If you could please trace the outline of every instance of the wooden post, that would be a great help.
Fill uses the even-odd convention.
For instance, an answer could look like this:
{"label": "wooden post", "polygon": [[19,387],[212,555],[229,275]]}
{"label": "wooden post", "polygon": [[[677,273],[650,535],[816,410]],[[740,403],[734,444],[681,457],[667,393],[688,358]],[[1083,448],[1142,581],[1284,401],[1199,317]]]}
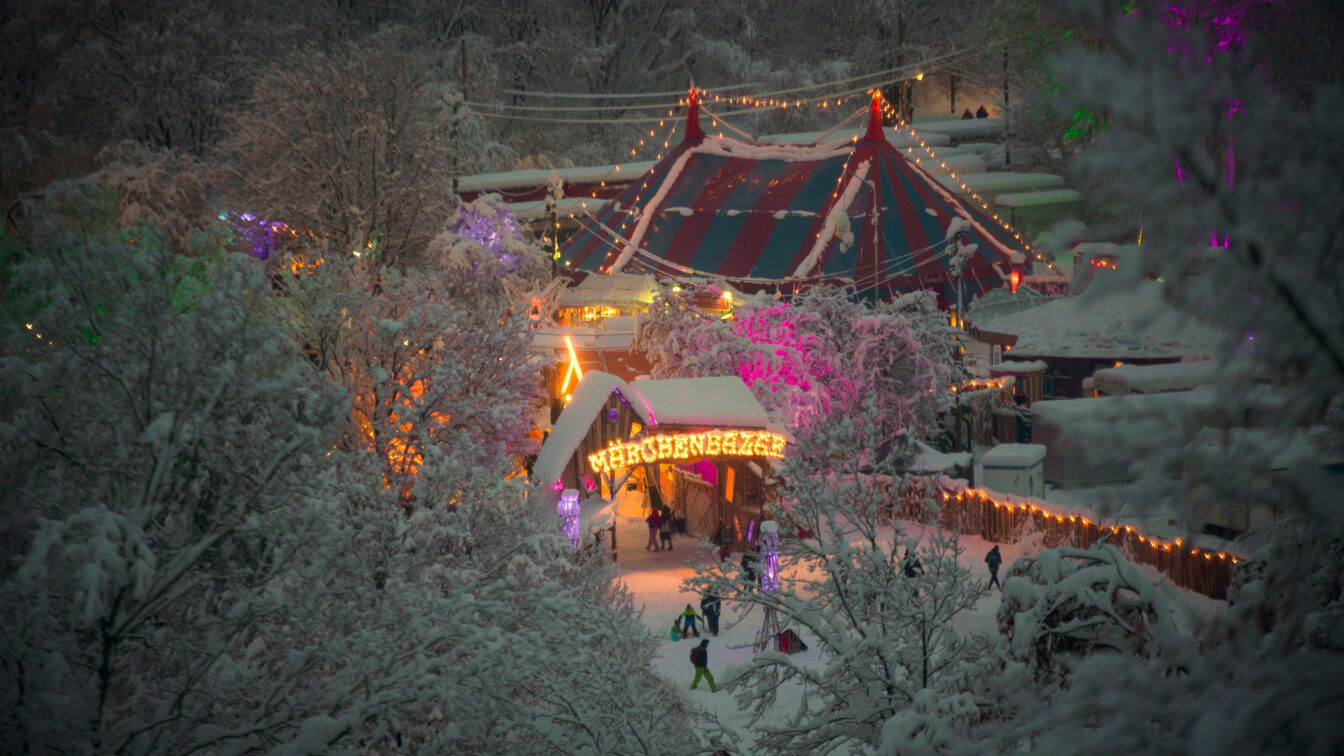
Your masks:
{"label": "wooden post", "polygon": [[1006,48],[1003,54],[1004,120],[1005,168],[1011,168],[1010,141],[1010,103],[1009,72],[1009,56]]}
{"label": "wooden post", "polygon": [[468,70],[466,49],[465,44],[465,36],[460,39],[460,72],[462,85],[463,101],[469,100]]}
{"label": "wooden post", "polygon": [[955,73],[949,73],[950,89],[950,100],[949,105],[951,115],[956,115],[955,101],[956,91],[956,77]]}

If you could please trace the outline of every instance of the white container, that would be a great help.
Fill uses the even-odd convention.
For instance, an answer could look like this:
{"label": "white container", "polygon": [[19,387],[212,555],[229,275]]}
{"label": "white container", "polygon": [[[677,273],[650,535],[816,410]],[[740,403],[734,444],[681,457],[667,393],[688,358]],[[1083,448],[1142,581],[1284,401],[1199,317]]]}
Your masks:
{"label": "white container", "polygon": [[1001,444],[986,452],[978,463],[979,472],[978,479],[984,487],[1003,493],[1029,497],[1044,497],[1044,462],[1047,450],[1045,445],[1037,444]]}

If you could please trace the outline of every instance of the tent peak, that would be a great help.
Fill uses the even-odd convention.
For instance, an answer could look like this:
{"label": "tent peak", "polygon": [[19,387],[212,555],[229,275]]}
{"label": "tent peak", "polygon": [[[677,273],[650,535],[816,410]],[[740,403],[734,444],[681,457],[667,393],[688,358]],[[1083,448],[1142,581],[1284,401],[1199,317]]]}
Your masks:
{"label": "tent peak", "polygon": [[867,130],[863,138],[866,141],[886,141],[882,123],[881,106],[880,101],[881,95],[878,90],[873,90],[869,108],[869,115],[868,119]]}
{"label": "tent peak", "polygon": [[697,142],[703,140],[705,135],[701,128],[699,120],[699,104],[698,91],[693,85],[688,92],[687,105],[688,109],[684,131],[683,142]]}

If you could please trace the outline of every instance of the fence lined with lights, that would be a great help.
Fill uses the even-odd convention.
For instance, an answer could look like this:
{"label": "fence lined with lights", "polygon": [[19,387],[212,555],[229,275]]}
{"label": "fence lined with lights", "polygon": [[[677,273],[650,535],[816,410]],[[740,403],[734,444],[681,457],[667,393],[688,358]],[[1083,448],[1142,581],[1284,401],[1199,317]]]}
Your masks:
{"label": "fence lined with lights", "polygon": [[[1166,575],[1177,585],[1217,599],[1225,599],[1235,565],[1242,559],[1228,552],[1198,547],[1179,538],[1169,540],[1152,537],[1129,526],[1097,522],[1076,511],[1070,512],[1044,502],[966,486],[964,482],[944,478],[939,482],[915,483],[907,486],[898,498],[897,518],[924,522],[936,519],[943,528],[998,543],[1016,543],[1025,532],[1042,533],[1044,547],[1068,546],[1088,548],[1101,540],[1115,546],[1131,561],[1152,566]],[[928,498],[940,503],[936,513],[925,505]]]}

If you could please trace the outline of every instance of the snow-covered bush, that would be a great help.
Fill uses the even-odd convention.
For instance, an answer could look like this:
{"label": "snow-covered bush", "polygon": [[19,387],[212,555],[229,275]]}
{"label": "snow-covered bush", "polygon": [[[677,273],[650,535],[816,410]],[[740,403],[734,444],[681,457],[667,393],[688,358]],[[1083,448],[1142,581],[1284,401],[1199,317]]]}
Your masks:
{"label": "snow-covered bush", "polygon": [[1060,678],[1078,657],[1106,651],[1142,657],[1150,654],[1152,626],[1171,623],[1170,611],[1163,598],[1140,569],[1128,561],[1112,546],[1100,545],[1092,550],[1067,547],[1050,548],[1032,557],[1020,558],[1009,570],[1003,582],[1003,600],[998,610],[999,628],[1009,641],[1008,652],[1012,658],[1030,666],[1043,681]]}

